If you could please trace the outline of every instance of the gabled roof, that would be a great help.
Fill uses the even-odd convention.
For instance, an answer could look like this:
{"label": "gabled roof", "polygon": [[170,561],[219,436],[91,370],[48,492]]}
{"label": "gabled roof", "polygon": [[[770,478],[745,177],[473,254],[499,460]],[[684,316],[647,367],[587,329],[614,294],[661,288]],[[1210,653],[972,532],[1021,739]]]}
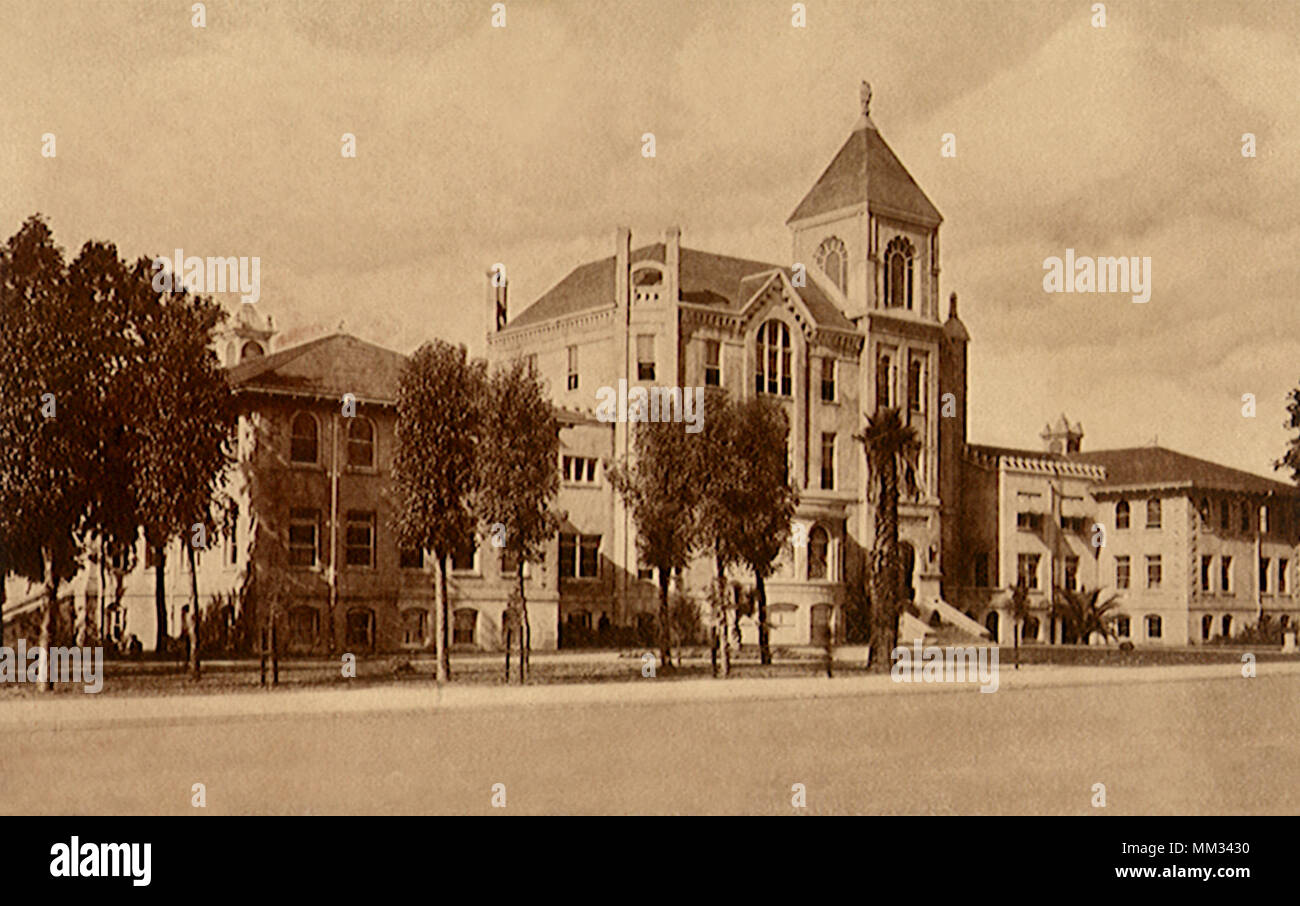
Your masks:
{"label": "gabled roof", "polygon": [[358,400],[395,404],[401,370],[407,360],[406,356],[346,334],[334,334],[240,363],[227,370],[228,380],[238,390],[255,390],[340,399],[344,393],[353,393]]}
{"label": "gabled roof", "polygon": [[835,157],[788,219],[787,224],[865,202],[872,208],[900,215],[928,226],[936,226],[943,221],[941,215],[881,136],[868,116],[863,116]]}
{"label": "gabled roof", "polygon": [[[749,298],[745,291],[746,287],[758,288],[763,281],[754,282],[746,278],[779,270],[791,279],[792,269],[780,265],[718,254],[682,247],[679,256],[680,280],[679,295],[682,302],[716,307],[737,314]],[[509,323],[506,328],[525,327],[576,314],[613,307],[615,291],[616,259],[612,256],[576,268]],[[819,326],[853,331],[854,325],[812,280],[796,290]],[[646,261],[665,263],[665,247],[663,242],[633,250],[630,256],[630,264]]]}
{"label": "gabled roof", "polygon": [[1106,469],[1107,479],[1101,488],[1182,485],[1198,490],[1223,491],[1260,495],[1269,494],[1295,496],[1300,493],[1297,487],[1157,446],[1142,447],[1068,454],[1065,459],[1101,465]]}

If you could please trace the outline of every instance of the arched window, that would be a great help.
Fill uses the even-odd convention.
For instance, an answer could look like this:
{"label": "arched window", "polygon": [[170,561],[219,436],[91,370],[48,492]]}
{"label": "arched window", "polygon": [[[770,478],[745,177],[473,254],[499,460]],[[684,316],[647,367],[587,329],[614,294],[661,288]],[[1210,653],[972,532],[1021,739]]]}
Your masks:
{"label": "arched window", "polygon": [[375,466],[375,453],[374,449],[375,429],[374,424],[367,418],[360,416],[356,416],[349,419],[348,434],[348,462],[350,466],[358,467],[371,468]]}
{"label": "arched window", "polygon": [[373,610],[362,608],[357,608],[348,611],[346,619],[346,642],[349,647],[367,650],[374,649],[374,627],[375,615]]}
{"label": "arched window", "polygon": [[241,361],[262,356],[264,353],[263,347],[255,341],[249,340],[243,346],[241,352]]}
{"label": "arched window", "polygon": [[1146,527],[1149,529],[1160,529],[1162,524],[1161,501],[1157,498],[1152,498],[1147,501],[1146,508]]}
{"label": "arched window", "polygon": [[848,257],[844,242],[837,237],[832,236],[822,242],[816,253],[818,266],[837,287],[843,293],[847,292],[847,277]]}
{"label": "arched window", "polygon": [[1040,624],[1038,618],[1033,616],[1027,616],[1024,621],[1021,633],[1021,641],[1036,641],[1038,637]]}
{"label": "arched window", "polygon": [[1225,638],[1231,638],[1232,622],[1232,617],[1229,613],[1222,616],[1221,627],[1221,635]]}
{"label": "arched window", "polygon": [[1207,614],[1202,617],[1201,624],[1202,640],[1208,640],[1211,638],[1213,623],[1213,619],[1212,615]]}
{"label": "arched window", "polygon": [[889,308],[900,308],[913,309],[913,296],[914,248],[909,240],[901,236],[897,236],[888,243],[885,254],[885,306]]}
{"label": "arched window", "polygon": [[293,417],[291,424],[291,441],[290,458],[292,462],[304,464],[316,464],[318,460],[318,427],[315,417],[309,413],[301,412]]}
{"label": "arched window", "polygon": [[786,396],[792,396],[792,365],[790,331],[788,325],[778,320],[770,320],[760,327],[756,339],[757,366],[756,371],[756,389],[758,393]]}
{"label": "arched window", "polygon": [[1128,502],[1122,500],[1116,503],[1115,514],[1115,523],[1116,529],[1128,529],[1130,526],[1130,506]]}
{"label": "arched window", "polygon": [[828,559],[829,537],[827,531],[822,526],[817,525],[809,532],[807,552],[808,574],[808,579],[826,579],[828,575]]}

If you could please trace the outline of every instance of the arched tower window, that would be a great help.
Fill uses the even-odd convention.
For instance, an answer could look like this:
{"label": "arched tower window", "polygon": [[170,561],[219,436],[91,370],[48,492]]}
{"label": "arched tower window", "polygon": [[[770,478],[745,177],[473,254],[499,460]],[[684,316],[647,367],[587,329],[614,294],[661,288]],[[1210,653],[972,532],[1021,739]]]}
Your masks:
{"label": "arched tower window", "polygon": [[760,326],[756,340],[756,392],[792,397],[792,365],[790,331],[786,323],[773,319]]}
{"label": "arched tower window", "polygon": [[818,248],[816,255],[817,264],[822,271],[837,287],[843,293],[847,293],[847,276],[848,258],[845,243],[837,237],[832,236],[824,240]]}
{"label": "arched tower window", "polygon": [[828,559],[829,537],[826,529],[817,524],[809,533],[808,540],[807,562],[809,579],[826,579],[828,574]]}
{"label": "arched tower window", "polygon": [[885,307],[913,309],[913,279],[915,251],[910,241],[903,236],[897,236],[887,244],[885,255]]}
{"label": "arched tower window", "polygon": [[244,343],[241,352],[241,361],[262,356],[264,355],[263,347],[256,341],[250,340]]}

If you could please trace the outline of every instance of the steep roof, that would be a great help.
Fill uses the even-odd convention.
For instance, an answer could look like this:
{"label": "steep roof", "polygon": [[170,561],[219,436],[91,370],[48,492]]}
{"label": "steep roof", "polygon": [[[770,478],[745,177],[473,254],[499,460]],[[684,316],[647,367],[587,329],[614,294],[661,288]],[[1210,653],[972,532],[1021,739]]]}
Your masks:
{"label": "steep roof", "polygon": [[929,226],[936,226],[943,221],[941,215],[881,136],[869,117],[864,115],[833,160],[787,220],[787,224],[865,202],[872,208],[898,214]]}
{"label": "steep roof", "polygon": [[[791,269],[781,265],[707,252],[683,247],[679,255],[679,295],[682,302],[714,306],[736,313],[749,298],[745,288],[758,289],[746,278],[779,270],[791,277]],[[576,314],[612,307],[615,289],[616,259],[613,256],[578,266],[509,323],[506,328],[525,327]],[[855,327],[843,313],[811,280],[796,290],[820,326],[851,330]],[[631,264],[646,261],[665,263],[665,247],[663,242],[633,250],[629,259]]]}
{"label": "steep roof", "polygon": [[340,399],[344,393],[352,393],[360,400],[395,404],[401,370],[407,359],[402,354],[367,342],[347,334],[334,334],[243,362],[227,370],[228,380],[238,390],[257,390]]}
{"label": "steep roof", "polygon": [[1106,469],[1107,479],[1102,487],[1123,487],[1169,485],[1185,485],[1199,490],[1224,491],[1252,494],[1271,494],[1295,496],[1300,492],[1295,486],[1156,446],[1141,447],[1068,454],[1066,459],[1100,465]]}

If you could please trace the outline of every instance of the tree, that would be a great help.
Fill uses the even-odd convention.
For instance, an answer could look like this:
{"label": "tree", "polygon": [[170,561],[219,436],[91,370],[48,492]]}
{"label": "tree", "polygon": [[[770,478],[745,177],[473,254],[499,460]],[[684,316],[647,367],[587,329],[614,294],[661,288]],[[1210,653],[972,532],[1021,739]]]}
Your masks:
{"label": "tree", "polygon": [[721,676],[726,677],[730,672],[730,641],[728,637],[734,609],[728,599],[726,570],[740,561],[739,552],[733,542],[739,536],[741,523],[748,510],[749,497],[739,483],[739,467],[736,449],[735,408],[729,395],[724,391],[710,388],[706,393],[703,426],[693,449],[697,450],[698,472],[702,481],[698,526],[701,545],[713,555],[715,577],[710,589],[709,600],[713,614],[716,647],[721,657]]}
{"label": "tree", "polygon": [[871,567],[872,628],[870,662],[878,669],[888,669],[892,652],[896,645],[898,621],[902,606],[903,588],[899,542],[898,507],[900,493],[915,494],[915,464],[920,442],[916,430],[903,422],[898,408],[881,407],[867,421],[866,429],[854,438],[863,443],[868,473],[868,500],[874,504],[875,526]]}
{"label": "tree", "polygon": [[10,547],[4,568],[28,572],[38,552],[46,597],[40,642],[46,667],[44,687],[53,688],[49,651],[59,635],[59,585],[76,572],[81,545],[93,527],[95,495],[104,476],[102,407],[114,374],[112,347],[116,312],[97,304],[99,298],[85,287],[103,255],[100,248],[89,243],[73,266],[73,282],[47,223],[35,214],[9,239],[0,255],[0,512],[4,514],[4,540],[9,546],[24,538],[17,551]]}
{"label": "tree", "polygon": [[1120,605],[1120,598],[1116,595],[1104,603],[1100,602],[1101,588],[1075,591],[1059,587],[1055,591],[1054,611],[1064,619],[1063,637],[1087,644],[1094,633],[1101,636],[1103,643],[1117,637],[1112,624],[1116,616],[1115,609]]}
{"label": "tree", "polygon": [[701,483],[694,467],[697,459],[691,448],[698,439],[686,433],[684,423],[665,422],[638,422],[635,435],[634,457],[631,462],[623,462],[610,469],[611,482],[629,508],[636,526],[638,551],[641,562],[658,569],[660,661],[664,670],[671,669],[672,628],[670,619],[669,584],[672,573],[687,566],[697,545],[697,505],[700,497]]}
{"label": "tree", "polygon": [[210,298],[190,296],[178,282],[174,291],[161,292],[153,288],[150,261],[141,257],[129,271],[134,287],[131,334],[135,341],[135,359],[129,372],[132,488],[146,537],[157,553],[155,593],[158,651],[166,650],[167,637],[164,577],[165,549],[173,538],[182,537],[191,579],[188,627],[191,677],[200,679],[200,608],[195,554],[219,536],[220,491],[233,463],[238,414],[234,395],[214,352],[213,334],[226,317],[222,307]]}
{"label": "tree", "polygon": [[758,627],[761,665],[771,664],[765,581],[774,571],[777,558],[789,539],[792,521],[799,499],[797,489],[789,479],[788,458],[789,421],[782,405],[764,397],[754,397],[736,405],[732,422],[735,478],[738,492],[728,498],[736,511],[732,524],[731,542],[738,558],[748,566],[755,578],[755,604]]}
{"label": "tree", "polygon": [[469,362],[466,348],[436,340],[419,348],[405,365],[399,381],[394,469],[397,503],[394,525],[399,541],[405,548],[432,551],[434,563],[436,677],[440,683],[449,679],[447,561],[450,554],[475,538],[475,517],[471,509],[478,487],[479,471],[476,465],[487,376],[483,362]]}
{"label": "tree", "polygon": [[558,491],[559,424],[539,378],[520,360],[495,372],[488,384],[482,418],[482,439],[478,449],[479,488],[477,507],[484,532],[515,568],[516,588],[522,619],[522,630],[520,639],[519,682],[526,682],[530,634],[524,578],[525,563],[542,561],[546,544],[558,531],[560,520],[550,508]]}
{"label": "tree", "polygon": [[1009,614],[1012,620],[1013,626],[1014,665],[1015,669],[1019,670],[1019,644],[1022,627],[1030,612],[1030,600],[1029,591],[1022,577],[1011,591]]}
{"label": "tree", "polygon": [[1287,408],[1288,418],[1283,427],[1299,432],[1288,443],[1288,448],[1282,457],[1274,463],[1274,468],[1279,470],[1285,468],[1290,469],[1293,482],[1300,484],[1300,386],[1289,391]]}

